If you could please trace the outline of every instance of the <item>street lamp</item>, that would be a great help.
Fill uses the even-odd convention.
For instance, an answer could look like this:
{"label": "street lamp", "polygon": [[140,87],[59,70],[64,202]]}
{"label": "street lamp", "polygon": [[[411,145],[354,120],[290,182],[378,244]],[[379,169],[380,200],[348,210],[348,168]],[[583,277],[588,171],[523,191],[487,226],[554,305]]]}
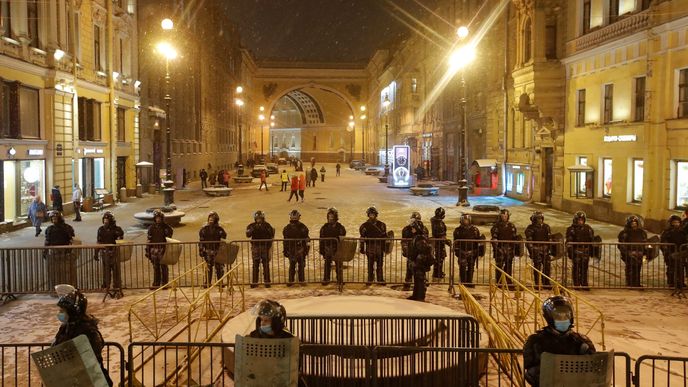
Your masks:
{"label": "street lamp", "polygon": [[365,156],[365,147],[366,143],[365,134],[365,126],[367,117],[366,112],[366,107],[367,106],[364,105],[360,106],[361,115],[360,118],[362,122],[361,125],[361,129],[362,133],[361,140],[362,144],[361,145],[362,148],[361,153],[361,159],[365,161],[366,157]]}
{"label": "street lamp", "polygon": [[241,166],[242,162],[242,112],[243,114],[242,107],[244,106],[244,102],[241,96],[243,90],[243,86],[237,86],[235,90],[237,96],[235,99],[235,104],[237,107],[239,112],[238,131],[239,152],[238,157],[238,162]]}
{"label": "street lamp", "polygon": [[263,150],[264,152],[263,141],[264,134],[263,130],[264,128],[263,123],[265,119],[265,115],[263,114],[264,108],[263,106],[260,106],[259,110],[261,112],[258,117],[260,122],[261,130],[261,161],[264,157],[264,155]]}
{"label": "street lamp", "polygon": [[[460,100],[461,114],[461,128],[459,132],[459,147],[458,168],[457,181],[458,179],[458,195],[457,206],[470,206],[468,199],[468,191],[466,175],[467,171],[467,158],[466,146],[467,124],[467,94],[465,78],[465,68],[475,57],[475,46],[469,42],[461,45],[450,57],[450,71],[460,73],[460,80],[461,96]],[[458,28],[457,33],[459,41],[463,42],[468,35],[468,29],[464,26]]]}
{"label": "street lamp", "polygon": [[[172,98],[170,92],[170,81],[171,79],[169,67],[169,62],[177,57],[177,52],[171,44],[165,41],[158,43],[157,48],[158,53],[162,55],[165,59],[165,95],[164,97],[166,109],[166,181],[163,183],[165,187],[163,190],[164,196],[164,202],[165,206],[171,206],[174,202],[174,192],[172,176],[171,145],[171,128],[170,123],[171,119],[171,104]],[[161,24],[163,30],[170,31],[173,27],[173,22],[169,19],[164,19]]]}
{"label": "street lamp", "polygon": [[385,177],[389,176],[388,147],[388,109],[391,103],[389,99],[387,93],[384,98],[382,105],[385,111],[385,158],[384,175]]}
{"label": "street lamp", "polygon": [[[270,136],[270,152],[271,160],[273,160],[274,156],[274,136],[272,133],[272,129],[269,134]],[[270,126],[271,129],[275,127],[275,121],[274,123],[275,116],[271,114],[270,119],[271,119]]]}
{"label": "street lamp", "polygon": [[353,159],[353,152],[355,136],[355,125],[354,116],[350,114],[347,130],[350,134],[350,161],[354,160]]}

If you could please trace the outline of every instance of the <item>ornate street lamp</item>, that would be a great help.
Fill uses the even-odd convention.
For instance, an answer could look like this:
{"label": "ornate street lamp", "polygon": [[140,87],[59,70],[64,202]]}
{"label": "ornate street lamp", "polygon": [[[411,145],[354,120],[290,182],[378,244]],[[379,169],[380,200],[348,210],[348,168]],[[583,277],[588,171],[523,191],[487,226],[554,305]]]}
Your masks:
{"label": "ornate street lamp", "polygon": [[365,147],[366,143],[365,134],[366,124],[367,122],[366,107],[367,106],[364,105],[360,106],[361,115],[360,118],[362,122],[361,123],[361,130],[362,134],[361,139],[361,148],[362,146],[361,153],[361,158],[364,162],[366,158],[365,155]]}
{"label": "ornate street lamp", "polygon": [[[165,95],[164,97],[166,109],[165,108],[166,116],[166,179],[163,183],[165,187],[163,190],[164,196],[164,202],[165,206],[171,206],[174,202],[174,192],[172,176],[171,145],[171,128],[170,123],[171,119],[171,104],[172,98],[170,92],[170,83],[171,79],[169,67],[169,62],[177,57],[177,50],[169,43],[164,41],[157,44],[157,52],[165,57]],[[172,30],[173,26],[173,22],[169,19],[164,19],[161,24],[163,30],[168,31]]]}
{"label": "ornate street lamp", "polygon": [[263,105],[262,107],[261,105],[259,109],[261,113],[259,114],[258,118],[260,122],[261,132],[261,160],[263,160],[264,156],[264,149],[263,145],[264,145],[263,141],[264,133],[263,128],[264,130],[264,126],[263,124],[265,119],[265,115],[263,114],[264,110],[264,109]]}
{"label": "ornate street lamp", "polygon": [[240,95],[243,93],[243,86],[237,86],[235,90],[237,96],[235,99],[235,105],[237,106],[239,114],[238,129],[238,137],[239,147],[238,162],[241,166],[243,157],[242,154],[242,118],[243,112],[242,107],[244,106],[244,102]]}
{"label": "ornate street lamp", "polygon": [[389,171],[388,148],[388,113],[389,113],[388,109],[391,103],[389,99],[387,93],[384,98],[382,105],[385,111],[385,150],[384,148],[385,153],[385,157],[384,176],[387,177],[389,176]]}
{"label": "ornate street lamp", "polygon": [[354,116],[350,114],[348,125],[346,130],[350,133],[350,161],[354,160],[353,159],[353,152],[355,136],[355,125]]}

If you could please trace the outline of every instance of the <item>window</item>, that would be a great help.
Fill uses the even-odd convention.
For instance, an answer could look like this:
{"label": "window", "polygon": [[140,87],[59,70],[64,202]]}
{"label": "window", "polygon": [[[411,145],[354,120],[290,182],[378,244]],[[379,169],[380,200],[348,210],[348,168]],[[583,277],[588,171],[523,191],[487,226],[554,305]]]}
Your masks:
{"label": "window", "polygon": [[530,61],[532,57],[532,44],[531,40],[532,36],[532,28],[530,19],[528,18],[524,24],[523,35],[522,33],[523,41],[523,63],[526,63]]}
{"label": "window", "polygon": [[682,69],[679,74],[678,95],[678,112],[677,114],[678,118],[688,118],[688,69]]}
{"label": "window", "polygon": [[116,112],[117,116],[117,141],[122,142],[126,141],[126,119],[125,121],[126,109],[118,107]]}
{"label": "window", "polygon": [[676,197],[675,208],[684,210],[688,209],[688,161],[677,161],[676,164]]}
{"label": "window", "polygon": [[94,68],[98,71],[102,70],[101,61],[101,29],[98,25],[94,25]]}
{"label": "window", "polygon": [[508,169],[506,179],[507,180],[506,185],[506,190],[507,192],[511,192],[513,189],[513,171]]}
{"label": "window", "polygon": [[313,138],[313,150],[315,151],[317,148],[317,136],[314,135]]}
{"label": "window", "polygon": [[[584,197],[587,192],[587,185],[586,172],[578,172],[580,175],[578,179],[577,180],[577,192],[583,194]],[[588,166],[588,158],[583,156],[579,156],[578,159],[577,164],[581,166]]]}
{"label": "window", "polygon": [[582,17],[583,24],[582,26],[583,34],[587,33],[590,31],[591,21],[591,0],[584,0],[583,5],[583,19]]}
{"label": "window", "polygon": [[619,13],[619,5],[620,0],[610,0],[609,5],[609,24],[613,23],[618,19]]}
{"label": "window", "polygon": [[101,104],[93,99],[87,99],[83,97],[79,97],[78,102],[78,110],[79,139],[83,141],[98,141],[101,137],[101,111],[100,113]]}
{"label": "window", "polygon": [[610,198],[612,194],[612,158],[602,158],[602,176],[603,180],[602,193],[602,197],[606,198]]}
{"label": "window", "polygon": [[605,84],[604,87],[604,98],[603,105],[604,123],[610,123],[613,119],[613,84]]}
{"label": "window", "polygon": [[641,0],[641,9],[643,10],[648,9],[652,0]]}
{"label": "window", "polygon": [[3,36],[11,38],[11,12],[10,14],[11,9],[9,1],[2,1],[0,4],[0,27],[2,30]]}
{"label": "window", "polygon": [[580,89],[577,93],[577,113],[576,126],[585,126],[586,93],[586,89]]}
{"label": "window", "polygon": [[519,171],[516,176],[517,176],[516,187],[516,192],[519,194],[523,194],[523,190],[525,181],[525,175],[524,173]]}
{"label": "window", "polygon": [[19,87],[19,125],[22,138],[40,138],[39,123],[39,95],[38,90],[26,87]]}
{"label": "window", "polygon": [[645,109],[645,91],[646,77],[639,77],[635,78],[634,113],[634,121],[644,121]]}
{"label": "window", "polygon": [[11,127],[12,128],[10,116],[11,98],[11,88],[9,84],[5,82],[0,82],[0,138],[12,137]]}
{"label": "window", "polygon": [[39,23],[38,4],[38,0],[27,0],[27,19],[29,39],[30,39],[29,46],[39,48]]}
{"label": "window", "polygon": [[417,78],[412,78],[411,81],[411,92],[414,94],[418,93],[417,92]]}
{"label": "window", "polygon": [[643,159],[632,159],[632,202],[637,203],[642,202],[643,196]]}
{"label": "window", "polygon": [[557,33],[555,25],[547,25],[546,28],[546,40],[545,45],[546,43],[545,51],[546,59],[557,59]]}

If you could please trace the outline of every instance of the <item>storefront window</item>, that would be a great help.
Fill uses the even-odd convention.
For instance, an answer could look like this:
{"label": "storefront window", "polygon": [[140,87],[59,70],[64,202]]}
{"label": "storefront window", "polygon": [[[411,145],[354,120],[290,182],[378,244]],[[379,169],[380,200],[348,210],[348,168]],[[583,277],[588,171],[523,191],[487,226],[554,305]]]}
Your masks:
{"label": "storefront window", "polygon": [[[577,190],[579,195],[585,197],[586,197],[587,189],[586,180],[586,173],[582,173],[584,174],[580,174],[579,178],[577,180]],[[579,157],[578,158],[578,164],[582,166],[587,166],[588,164],[587,160],[588,161],[587,157],[581,157],[583,156]]]}
{"label": "storefront window", "polygon": [[642,202],[643,196],[643,179],[644,163],[642,159],[633,159],[632,166],[632,175],[633,179],[632,184],[632,202]]}
{"label": "storefront window", "polygon": [[603,188],[602,196],[606,198],[610,198],[612,193],[612,158],[604,158],[602,161]]}
{"label": "storefront window", "polygon": [[677,168],[676,169],[676,202],[675,204],[677,209],[688,209],[688,161],[678,161],[676,164]]}
{"label": "storefront window", "polygon": [[43,197],[45,191],[44,174],[45,163],[44,160],[22,160],[18,161],[4,161],[3,166],[4,206],[4,216],[6,221],[10,221],[20,217],[24,217],[28,215],[28,208],[36,195],[40,195]]}
{"label": "storefront window", "polygon": [[104,158],[94,158],[94,189],[104,189]]}
{"label": "storefront window", "polygon": [[506,176],[506,190],[507,192],[511,192],[513,189],[513,172],[512,170],[508,170]]}
{"label": "storefront window", "polygon": [[525,175],[524,173],[519,171],[517,174],[516,192],[519,194],[523,194],[523,190],[525,179]]}

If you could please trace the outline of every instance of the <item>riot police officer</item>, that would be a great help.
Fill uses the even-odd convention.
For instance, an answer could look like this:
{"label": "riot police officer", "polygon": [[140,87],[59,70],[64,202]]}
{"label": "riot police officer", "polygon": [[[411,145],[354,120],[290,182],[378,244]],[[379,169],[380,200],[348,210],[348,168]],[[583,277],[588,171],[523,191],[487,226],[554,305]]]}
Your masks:
{"label": "riot police officer", "polygon": [[475,287],[473,280],[474,271],[478,258],[484,255],[484,244],[481,244],[475,240],[485,239],[485,236],[481,234],[478,228],[472,224],[471,215],[463,213],[460,218],[460,226],[454,229],[453,236],[454,241],[453,246],[455,255],[458,259],[459,265],[460,282],[467,287],[471,288]]}
{"label": "riot police officer", "polygon": [[305,260],[310,250],[309,229],[300,221],[301,213],[297,210],[292,210],[289,215],[290,221],[283,229],[284,245],[283,255],[289,259],[289,277],[287,286],[293,286],[297,265],[298,267],[298,278],[300,283],[305,284]]}
{"label": "riot police officer", "polygon": [[[116,247],[110,246],[98,250],[98,255],[102,263],[103,273],[103,279],[102,288],[114,298],[118,299],[123,297],[121,279],[121,274],[119,258],[117,255]],[[102,244],[115,245],[116,241],[123,239],[124,233],[121,227],[116,225],[116,221],[114,216],[110,211],[106,211],[102,217],[102,223],[97,232],[97,243]],[[114,287],[110,292],[110,284],[111,276],[114,281]]]}
{"label": "riot police officer", "polygon": [[438,279],[444,278],[445,274],[443,270],[443,266],[446,255],[446,251],[445,246],[451,244],[446,240],[447,233],[447,229],[443,219],[445,218],[445,210],[441,207],[435,208],[435,216],[431,218],[431,227],[432,237],[435,241],[434,244],[435,262],[433,266],[433,273],[432,277]]}
{"label": "riot police officer", "polygon": [[147,243],[153,243],[156,245],[146,245],[146,256],[152,263],[154,271],[154,277],[153,282],[150,288],[152,290],[158,288],[162,284],[169,282],[169,271],[168,266],[160,263],[164,256],[166,249],[166,238],[171,238],[173,234],[173,228],[164,222],[165,215],[161,210],[157,209],[153,214],[154,223],[149,227],[147,235]]}
{"label": "riot police officer", "polygon": [[265,219],[265,213],[259,210],[254,213],[254,222],[248,225],[246,229],[246,237],[251,238],[252,274],[251,288],[257,287],[260,266],[262,263],[263,269],[263,281],[266,288],[271,288],[270,269],[270,253],[275,233],[274,228]]}
{"label": "riot police officer", "polygon": [[209,287],[212,283],[213,267],[215,270],[217,281],[224,275],[224,268],[222,264],[214,262],[219,251],[221,239],[226,239],[227,234],[223,227],[219,224],[219,216],[217,212],[211,211],[208,215],[207,222],[199,231],[199,254],[205,261],[207,265],[207,274],[204,283],[204,287]]}
{"label": "riot police officer", "polygon": [[423,234],[417,234],[411,242],[412,246],[409,250],[411,255],[409,257],[410,266],[413,273],[414,284],[412,296],[408,297],[409,300],[424,301],[426,293],[426,272],[430,270],[434,262],[432,247],[432,245],[427,235]]}
{"label": "riot police officer", "polygon": [[413,277],[413,269],[412,258],[414,255],[412,242],[416,236],[420,235],[429,236],[428,230],[422,222],[421,216],[419,212],[415,211],[411,215],[408,225],[402,229],[402,239],[401,243],[402,249],[402,256],[406,257],[407,261],[405,277],[405,282],[403,290],[410,290],[410,284]]}
{"label": "riot police officer", "polygon": [[[551,271],[551,262],[550,249],[551,245],[544,243],[528,243],[527,248],[534,267],[533,274],[535,285],[541,285],[549,286],[550,282],[549,278]],[[538,242],[549,242],[551,239],[551,230],[548,224],[544,223],[544,215],[541,211],[536,211],[530,216],[531,224],[525,229],[525,236],[527,241]],[[540,272],[542,272],[546,277],[541,278]]]}
{"label": "riot police officer", "polygon": [[574,214],[572,224],[567,228],[566,233],[567,254],[572,263],[572,277],[574,287],[581,287],[586,291],[588,288],[588,268],[590,257],[594,255],[598,258],[600,257],[595,253],[595,248],[590,244],[581,244],[567,245],[570,243],[595,242],[596,240],[592,227],[586,224],[586,215],[584,211],[579,211]]}
{"label": "riot police officer", "polygon": [[[71,249],[61,248],[44,250],[44,257],[47,258],[47,268],[49,285],[52,290],[56,284],[70,284],[75,285],[77,280],[76,260],[76,256]],[[71,244],[75,235],[74,230],[69,224],[65,223],[62,213],[53,209],[48,215],[52,224],[48,226],[45,232],[45,246],[66,246]]]}
{"label": "riot police officer", "polygon": [[[510,243],[502,243],[492,242],[494,258],[497,268],[502,270],[506,274],[511,275],[514,256],[520,255],[519,244],[515,243],[518,238],[517,230],[514,224],[509,221],[510,213],[508,209],[500,210],[499,220],[495,223],[491,229],[491,239],[494,241],[510,241]],[[498,284],[500,284],[502,279],[502,272],[496,269],[495,277]],[[512,283],[511,278],[507,276],[506,280],[508,284]]]}
{"label": "riot police officer", "polygon": [[[346,236],[346,229],[342,224],[338,222],[338,210],[333,207],[328,209],[327,214],[327,222],[320,228],[320,238],[338,238]],[[331,266],[338,247],[338,242],[333,240],[321,240],[319,245],[320,249],[320,253],[324,259],[324,272],[322,284],[325,285],[329,284],[331,275]],[[335,268],[337,281],[339,284],[343,280],[342,273],[342,262],[338,260],[335,260]]]}
{"label": "riot police officer", "polygon": [[661,247],[665,262],[667,282],[670,287],[684,288],[684,269],[678,253],[682,245],[688,243],[688,236],[682,228],[681,219],[679,215],[672,215],[668,221],[668,227],[662,233],[660,239],[661,243],[672,245],[664,245]]}
{"label": "riot police officer", "polygon": [[642,229],[642,223],[639,217],[635,215],[627,216],[625,228],[619,233],[618,238],[619,243],[618,248],[621,253],[621,258],[625,265],[625,272],[626,286],[633,287],[642,287],[640,281],[643,258],[645,254],[646,243],[648,238],[646,231]]}
{"label": "riot police officer", "polygon": [[[385,251],[385,241],[381,238],[387,238],[386,224],[377,219],[378,215],[378,210],[374,207],[370,207],[365,211],[368,217],[367,221],[362,224],[359,229],[360,237],[364,239],[360,245],[360,253],[367,255],[368,272],[366,285],[370,285],[374,280],[374,270],[377,277],[377,282],[385,286],[383,274],[383,263]],[[365,239],[367,238],[380,238],[378,239]]]}

